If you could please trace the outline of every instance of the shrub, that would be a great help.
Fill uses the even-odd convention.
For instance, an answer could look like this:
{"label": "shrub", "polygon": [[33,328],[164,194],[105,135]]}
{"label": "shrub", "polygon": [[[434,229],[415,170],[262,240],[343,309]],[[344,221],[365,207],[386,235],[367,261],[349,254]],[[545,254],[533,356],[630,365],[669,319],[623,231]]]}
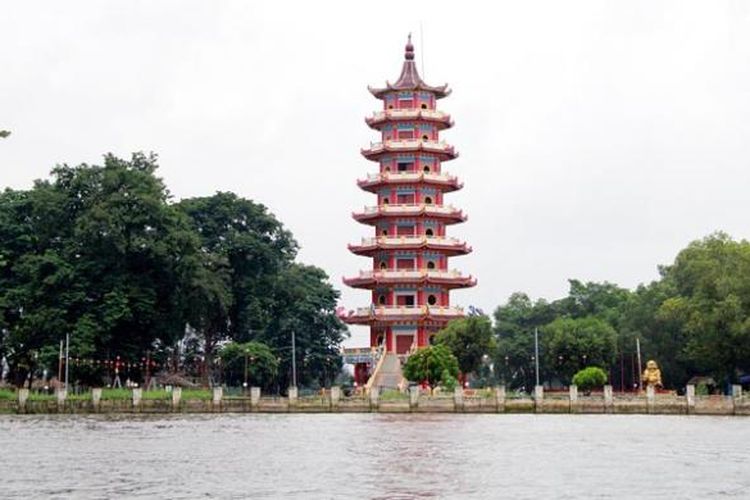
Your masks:
{"label": "shrub", "polygon": [[591,366],[592,367],[587,367],[577,372],[572,379],[572,383],[577,386],[582,391],[587,393],[594,389],[602,387],[607,381],[607,375],[605,371],[599,367]]}

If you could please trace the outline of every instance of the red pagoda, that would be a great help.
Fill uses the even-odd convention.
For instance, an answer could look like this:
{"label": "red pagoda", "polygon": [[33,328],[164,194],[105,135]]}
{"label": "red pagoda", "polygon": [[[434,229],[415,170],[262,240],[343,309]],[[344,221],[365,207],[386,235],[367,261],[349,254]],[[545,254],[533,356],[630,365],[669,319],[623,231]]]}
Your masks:
{"label": "red pagoda", "polygon": [[[369,127],[380,132],[382,140],[361,150],[362,156],[378,164],[378,171],[357,182],[361,189],[377,195],[377,204],[353,214],[354,219],[373,228],[374,235],[348,247],[351,252],[373,259],[371,269],[360,272],[358,276],[343,279],[346,285],[372,291],[371,304],[342,316],[345,323],[370,325],[370,348],[379,348],[379,353],[401,355],[429,344],[434,334],[451,320],[463,316],[463,310],[450,304],[450,290],[475,286],[477,280],[449,268],[449,258],[471,252],[471,246],[447,235],[448,226],[466,221],[467,217],[461,210],[445,203],[444,195],[462,188],[462,182],[443,170],[443,164],[459,156],[453,147],[439,139],[439,133],[453,125],[450,115],[436,109],[436,101],[451,94],[447,85],[430,86],[419,77],[414,58],[414,48],[409,35],[401,74],[397,81],[382,88],[367,88],[375,97],[383,101],[383,110],[365,119]],[[368,357],[364,348],[359,358],[351,351],[348,361],[355,363],[355,377],[360,385],[374,373],[376,360]]]}

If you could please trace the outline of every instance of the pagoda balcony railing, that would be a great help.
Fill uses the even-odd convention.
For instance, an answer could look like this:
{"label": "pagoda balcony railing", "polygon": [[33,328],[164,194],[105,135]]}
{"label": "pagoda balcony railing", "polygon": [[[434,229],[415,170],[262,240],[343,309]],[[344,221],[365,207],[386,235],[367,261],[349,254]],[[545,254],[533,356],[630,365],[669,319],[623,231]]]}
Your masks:
{"label": "pagoda balcony railing", "polygon": [[357,308],[352,315],[362,317],[393,316],[404,316],[427,315],[435,317],[450,317],[463,315],[463,308],[456,306],[431,306],[427,305],[419,306],[373,306]]}
{"label": "pagoda balcony railing", "polygon": [[388,118],[393,119],[415,119],[422,118],[439,121],[450,121],[450,115],[442,111],[416,108],[410,109],[393,109],[381,111],[375,111],[369,121],[376,122],[384,120]]}
{"label": "pagoda balcony railing", "polygon": [[362,238],[361,243],[364,246],[370,246],[378,244],[392,244],[415,245],[426,243],[437,245],[452,246],[462,246],[466,243],[456,238],[450,237],[404,236],[377,236],[379,237],[367,238]]}
{"label": "pagoda balcony railing", "polygon": [[465,277],[459,270],[438,270],[426,269],[396,270],[363,270],[359,272],[359,278],[363,279],[376,278],[399,279],[397,278],[410,279],[419,279],[425,277],[440,279],[460,279]]}
{"label": "pagoda balcony railing", "polygon": [[451,205],[441,205],[420,203],[422,204],[383,204],[375,206],[364,207],[363,212],[359,215],[389,214],[399,215],[421,211],[432,214],[441,215],[461,215],[461,210]]}
{"label": "pagoda balcony railing", "polygon": [[455,150],[452,146],[443,141],[437,141],[418,139],[407,139],[403,140],[388,140],[381,142],[371,142],[367,154],[375,154],[388,149],[393,150],[410,150],[420,148],[429,151],[433,151],[452,154]]}
{"label": "pagoda balcony railing", "polygon": [[370,183],[387,181],[410,182],[414,182],[429,181],[437,183],[458,183],[458,177],[444,173],[407,172],[400,172],[396,173],[390,172],[383,172],[379,173],[368,174],[365,182],[372,182]]}

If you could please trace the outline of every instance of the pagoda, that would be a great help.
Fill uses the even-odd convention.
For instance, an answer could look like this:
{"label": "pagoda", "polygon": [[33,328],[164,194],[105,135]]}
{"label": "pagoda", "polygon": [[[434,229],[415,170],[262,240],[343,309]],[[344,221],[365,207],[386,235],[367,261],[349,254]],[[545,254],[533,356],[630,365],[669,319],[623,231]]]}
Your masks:
{"label": "pagoda", "polygon": [[[371,291],[371,305],[344,314],[342,318],[347,324],[370,325],[370,346],[386,353],[402,355],[430,344],[434,335],[450,321],[464,315],[462,309],[451,305],[450,290],[475,286],[477,280],[450,268],[448,258],[471,253],[471,246],[447,235],[448,226],[466,221],[467,217],[462,210],[445,203],[445,195],[462,188],[463,184],[443,169],[445,163],[458,157],[452,146],[440,140],[440,132],[454,126],[450,115],[436,109],[437,100],[448,96],[451,92],[447,85],[430,86],[420,78],[414,58],[414,48],[409,35],[401,74],[397,81],[382,88],[368,88],[372,94],[383,102],[383,109],[365,120],[368,126],[381,134],[381,140],[361,150],[363,156],[377,164],[377,171],[358,181],[359,188],[376,195],[376,204],[353,214],[355,220],[372,228],[372,236],[349,246],[350,252],[373,259],[371,268],[343,281],[346,285]],[[366,357],[355,361],[355,377],[361,384],[374,368]]]}

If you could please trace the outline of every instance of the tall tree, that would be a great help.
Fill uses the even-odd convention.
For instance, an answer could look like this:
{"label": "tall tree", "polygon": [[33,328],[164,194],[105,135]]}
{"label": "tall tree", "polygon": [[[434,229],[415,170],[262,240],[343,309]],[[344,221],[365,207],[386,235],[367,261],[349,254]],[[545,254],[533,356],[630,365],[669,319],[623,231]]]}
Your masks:
{"label": "tall tree", "polygon": [[494,341],[491,322],[487,316],[470,316],[452,321],[442,330],[437,334],[436,343],[447,346],[457,358],[460,370],[463,375],[468,375],[479,369],[482,364],[484,356],[491,354],[494,347]]}

